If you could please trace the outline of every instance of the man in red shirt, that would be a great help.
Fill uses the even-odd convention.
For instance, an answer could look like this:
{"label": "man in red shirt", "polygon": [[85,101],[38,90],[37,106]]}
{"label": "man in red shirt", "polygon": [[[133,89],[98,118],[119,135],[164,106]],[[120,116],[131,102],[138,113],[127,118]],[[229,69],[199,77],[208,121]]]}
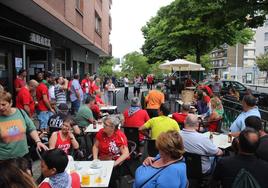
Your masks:
{"label": "man in red shirt", "polygon": [[37,86],[38,86],[38,82],[35,80],[31,80],[27,83],[29,84],[25,86],[20,89],[16,97],[16,107],[19,109],[25,110],[29,116],[31,118],[34,113],[35,107],[35,103],[33,99],[32,94],[34,94]]}
{"label": "man in red shirt", "polygon": [[27,73],[25,69],[21,69],[18,73],[17,77],[14,81],[14,85],[16,92],[19,92],[20,89],[26,85],[26,80],[25,82],[27,74]]}
{"label": "man in red shirt", "polygon": [[91,91],[90,87],[91,89],[90,74],[88,73],[86,73],[84,78],[81,82],[81,84],[80,84],[84,94],[84,100],[86,100],[86,99],[90,94],[90,89]]}
{"label": "man in red shirt", "polygon": [[148,89],[151,89],[152,91],[153,81],[153,77],[150,73],[150,75],[148,75],[147,79]]}
{"label": "man in red shirt", "polygon": [[183,126],[181,127],[182,129],[186,118],[188,115],[190,111],[190,105],[188,104],[183,104],[182,107],[182,109],[180,113],[176,112],[172,114],[172,118],[179,123],[180,126]]}
{"label": "man in red shirt", "polygon": [[[52,113],[56,113],[50,104],[48,90],[48,88],[44,82],[43,81],[37,86],[36,91],[36,98],[38,102],[37,108],[39,112],[38,113],[38,118],[40,126],[40,129],[44,131],[47,131],[48,126],[48,122],[49,118],[52,114]],[[48,72],[47,71],[44,75],[44,80],[49,83],[52,79],[52,73]]]}

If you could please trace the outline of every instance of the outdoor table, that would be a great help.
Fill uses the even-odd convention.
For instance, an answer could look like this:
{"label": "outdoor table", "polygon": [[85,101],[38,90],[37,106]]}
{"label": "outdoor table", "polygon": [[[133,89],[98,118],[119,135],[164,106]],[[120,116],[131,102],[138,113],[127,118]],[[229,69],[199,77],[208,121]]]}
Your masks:
{"label": "outdoor table", "polygon": [[103,106],[99,108],[101,109],[99,110],[104,111],[113,111],[113,113],[116,113],[117,111],[117,106]]}
{"label": "outdoor table", "polygon": [[[92,165],[93,163],[93,161],[69,161],[68,165],[66,169],[67,172],[73,172],[73,171],[77,172],[80,176],[81,183],[81,187],[108,187],[112,172],[114,164],[114,161],[110,160],[111,161],[99,161],[99,166],[94,168]],[[82,176],[85,176],[83,175],[89,176],[89,184],[87,185],[83,185],[82,182]]]}
{"label": "outdoor table", "polygon": [[116,97],[118,92],[120,92],[120,89],[118,88],[113,89],[107,90],[113,92],[113,105],[116,106]]}
{"label": "outdoor table", "polygon": [[190,90],[195,90],[197,88],[195,87],[185,87],[185,89]]}
{"label": "outdoor table", "polygon": [[[226,134],[219,134],[213,133],[213,136],[212,141],[218,148],[225,149],[231,146],[231,143],[228,142],[228,135]],[[202,134],[209,138],[210,136],[210,132],[206,132]]]}

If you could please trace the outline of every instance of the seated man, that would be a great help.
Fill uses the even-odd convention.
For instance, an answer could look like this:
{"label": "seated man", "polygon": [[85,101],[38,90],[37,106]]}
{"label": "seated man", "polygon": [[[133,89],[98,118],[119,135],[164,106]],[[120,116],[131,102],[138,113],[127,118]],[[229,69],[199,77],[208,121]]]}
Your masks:
{"label": "seated man", "polygon": [[87,127],[89,124],[93,123],[94,119],[93,114],[91,108],[95,103],[95,98],[91,96],[90,96],[85,100],[85,104],[80,107],[77,114],[76,115],[75,120],[78,125],[79,126],[83,127]]}
{"label": "seated man", "polygon": [[74,172],[69,175],[65,170],[67,166],[68,162],[68,158],[66,154],[63,150],[59,149],[51,149],[53,150],[48,150],[43,153],[41,163],[41,171],[43,176],[49,178],[48,182],[46,179],[39,185],[39,188],[50,188],[65,187],[80,188],[80,180],[79,175],[75,172]]}
{"label": "seated man", "polygon": [[[60,103],[62,104],[59,104],[57,113],[51,116],[48,122],[48,126],[49,130],[48,134],[51,135],[53,132],[61,130],[62,124],[63,126],[63,121],[68,115],[68,105],[64,103]],[[74,132],[75,135],[79,135],[80,134],[80,130],[78,126],[77,125],[73,125],[72,128]]]}
{"label": "seated man", "polygon": [[256,152],[257,157],[268,162],[268,135],[263,124],[260,118],[256,116],[250,116],[246,118],[245,123],[246,127],[250,127],[256,130],[259,134],[260,138],[259,143],[260,141],[258,148]]}
{"label": "seated man", "polygon": [[100,107],[105,106],[106,105],[102,99],[101,96],[102,96],[102,92],[98,90],[94,92],[96,93],[95,98],[96,104]]}
{"label": "seated man", "polygon": [[143,126],[138,129],[146,134],[145,130],[147,129],[151,129],[152,132],[151,137],[152,139],[156,139],[160,133],[170,131],[168,130],[172,130],[179,131],[180,129],[176,121],[172,119],[169,117],[168,116],[170,113],[170,109],[169,111],[168,105],[163,103],[163,105],[162,103],[159,110],[158,108],[158,112],[159,116],[157,117],[155,117],[147,121]]}
{"label": "seated man", "polygon": [[202,159],[202,173],[205,174],[209,174],[211,171],[211,162],[209,156],[219,156],[223,154],[222,150],[221,150],[209,140],[209,138],[202,134],[197,132],[199,125],[199,123],[197,115],[191,114],[189,114],[186,119],[185,122],[184,128],[180,133],[183,139],[183,141],[184,147],[186,152],[192,153],[200,155],[205,155],[207,156],[202,156],[201,161]]}
{"label": "seated man", "polygon": [[225,188],[233,187],[232,185],[238,174],[242,169],[246,170],[258,183],[260,187],[264,188],[268,188],[267,179],[268,163],[256,157],[255,153],[258,147],[259,141],[259,137],[257,131],[251,128],[247,128],[241,132],[238,139],[239,139],[238,146],[239,150],[238,155],[233,156],[229,157],[223,158],[219,161],[214,172],[213,177],[214,183],[219,183]]}
{"label": "seated man", "polygon": [[176,112],[172,114],[172,118],[178,122],[180,126],[181,125],[184,125],[185,120],[190,111],[190,105],[188,104],[183,104],[182,107],[182,109],[180,113]]}
{"label": "seated man", "polygon": [[[150,119],[148,114],[146,110],[141,109],[140,105],[140,101],[138,97],[135,97],[131,99],[131,106],[125,110],[123,114],[124,116],[124,126],[127,127],[134,127],[138,128],[142,126]],[[144,135],[140,133],[139,135],[139,139],[141,142],[144,138]]]}

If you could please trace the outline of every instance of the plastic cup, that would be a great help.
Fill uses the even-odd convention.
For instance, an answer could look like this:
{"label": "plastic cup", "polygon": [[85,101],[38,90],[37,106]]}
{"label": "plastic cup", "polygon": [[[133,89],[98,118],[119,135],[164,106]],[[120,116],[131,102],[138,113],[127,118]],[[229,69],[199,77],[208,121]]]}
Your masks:
{"label": "plastic cup", "polygon": [[83,173],[81,177],[81,184],[84,185],[89,185],[90,183],[90,175],[87,173]]}

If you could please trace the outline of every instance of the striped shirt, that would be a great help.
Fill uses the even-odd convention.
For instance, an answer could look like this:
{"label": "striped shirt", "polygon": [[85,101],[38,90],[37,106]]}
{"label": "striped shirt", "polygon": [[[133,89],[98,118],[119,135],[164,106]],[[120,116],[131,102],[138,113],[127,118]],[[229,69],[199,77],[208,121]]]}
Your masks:
{"label": "striped shirt", "polygon": [[57,106],[62,103],[66,103],[66,94],[64,90],[60,88],[62,87],[62,86],[58,84],[56,86],[55,84],[55,89],[54,89],[56,101]]}

